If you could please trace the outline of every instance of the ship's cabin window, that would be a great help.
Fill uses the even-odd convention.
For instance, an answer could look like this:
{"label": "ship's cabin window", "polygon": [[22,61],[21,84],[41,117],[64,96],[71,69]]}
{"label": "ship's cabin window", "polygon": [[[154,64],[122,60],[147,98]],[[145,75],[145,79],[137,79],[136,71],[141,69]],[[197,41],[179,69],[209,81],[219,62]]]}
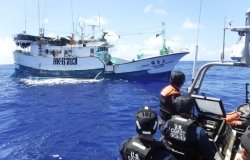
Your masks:
{"label": "ship's cabin window", "polygon": [[90,51],[91,54],[94,54],[94,48],[91,48]]}
{"label": "ship's cabin window", "polygon": [[102,51],[108,51],[108,48],[105,46],[100,46],[102,47],[98,47],[97,52]]}

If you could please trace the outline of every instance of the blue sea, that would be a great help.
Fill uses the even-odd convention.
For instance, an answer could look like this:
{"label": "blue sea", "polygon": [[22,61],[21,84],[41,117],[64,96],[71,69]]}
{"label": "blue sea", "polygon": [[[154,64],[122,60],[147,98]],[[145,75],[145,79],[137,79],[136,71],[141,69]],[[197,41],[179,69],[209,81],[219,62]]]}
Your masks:
{"label": "blue sea", "polygon": [[[147,105],[159,113],[159,94],[162,88],[169,83],[168,79],[160,81],[96,80],[68,79],[55,78],[51,79],[31,77],[23,78],[18,78],[13,76],[14,70],[14,65],[0,65],[0,159],[15,160],[75,160],[115,160],[119,159],[119,146],[123,140],[136,134],[134,120],[135,112],[142,106]],[[241,68],[212,67],[207,73],[207,77],[205,77],[201,92],[205,93],[210,96],[222,98],[225,108],[227,112],[231,111],[240,104],[245,103],[245,84],[250,82],[250,69]],[[182,70],[186,75],[186,82],[182,89],[183,93],[187,92],[187,88],[191,85],[192,62],[180,61],[173,70]],[[158,139],[161,135],[158,131],[155,135]],[[205,63],[200,61],[197,68]]]}

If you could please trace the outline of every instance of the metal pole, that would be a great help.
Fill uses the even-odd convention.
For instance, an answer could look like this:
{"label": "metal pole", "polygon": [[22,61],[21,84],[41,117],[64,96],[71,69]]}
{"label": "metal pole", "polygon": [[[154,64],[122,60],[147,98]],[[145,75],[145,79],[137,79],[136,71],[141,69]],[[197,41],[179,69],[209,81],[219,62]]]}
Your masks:
{"label": "metal pole", "polygon": [[199,39],[199,35],[200,21],[201,14],[202,0],[200,1],[200,5],[199,17],[198,26],[197,37],[196,44],[196,48],[195,57],[193,65],[192,78],[192,84],[194,79],[195,78],[196,72],[196,65],[198,54],[198,49],[199,45],[198,47]]}
{"label": "metal pole", "polygon": [[248,89],[249,83],[246,83],[246,103],[249,103],[248,95],[249,93]]}

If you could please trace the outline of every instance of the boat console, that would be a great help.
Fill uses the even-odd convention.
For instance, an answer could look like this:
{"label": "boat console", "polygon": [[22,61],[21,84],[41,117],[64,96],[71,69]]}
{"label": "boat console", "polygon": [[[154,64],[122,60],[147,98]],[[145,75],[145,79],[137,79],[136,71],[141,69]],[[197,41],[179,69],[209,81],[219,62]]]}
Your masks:
{"label": "boat console", "polygon": [[207,133],[212,144],[216,150],[222,150],[222,154],[228,154],[227,151],[229,147],[230,149],[228,150],[232,150],[232,146],[235,138],[232,130],[231,126],[227,125],[225,118],[226,116],[222,100],[218,98],[209,97],[198,95],[192,95],[192,96],[195,100],[195,104],[197,120],[205,130]]}
{"label": "boat console", "polygon": [[221,99],[203,96],[197,95],[192,95],[192,96],[195,100],[195,106],[197,114],[197,120],[202,126],[206,131],[211,139],[216,140],[218,137],[218,132],[224,128],[225,124],[225,116],[226,116],[222,101]]}

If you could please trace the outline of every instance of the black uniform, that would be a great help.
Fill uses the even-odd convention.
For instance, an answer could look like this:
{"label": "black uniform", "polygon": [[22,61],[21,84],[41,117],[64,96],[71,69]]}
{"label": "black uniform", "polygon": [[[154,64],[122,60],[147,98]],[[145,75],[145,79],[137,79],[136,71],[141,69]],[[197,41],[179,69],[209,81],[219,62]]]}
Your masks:
{"label": "black uniform", "polygon": [[122,143],[120,147],[120,152],[122,159],[123,160],[176,160],[166,149],[163,143],[155,140],[151,140],[153,141],[142,139],[143,138],[133,137],[135,138],[130,138]]}
{"label": "black uniform", "polygon": [[214,151],[210,142],[207,135],[204,130],[200,127],[198,125],[194,120],[184,118],[180,116],[174,115],[168,122],[168,126],[165,131],[165,135],[164,136],[166,140],[172,142],[170,143],[170,147],[176,150],[183,152],[185,156],[185,159],[189,160],[193,159],[194,160],[199,158],[197,157],[202,157],[203,159],[212,160],[214,159],[215,151]]}

